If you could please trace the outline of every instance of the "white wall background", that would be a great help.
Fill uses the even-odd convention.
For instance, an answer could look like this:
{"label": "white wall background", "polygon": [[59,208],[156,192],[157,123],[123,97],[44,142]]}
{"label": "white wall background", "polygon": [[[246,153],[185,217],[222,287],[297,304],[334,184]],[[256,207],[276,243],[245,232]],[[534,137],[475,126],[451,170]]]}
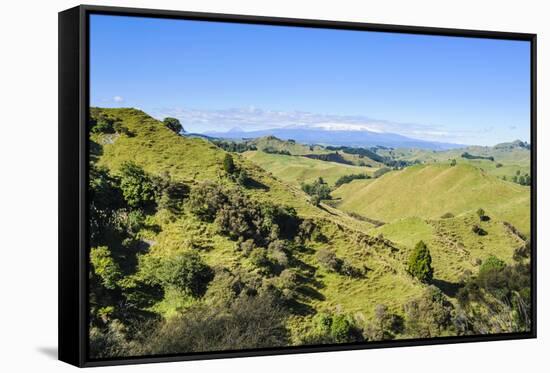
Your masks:
{"label": "white wall background", "polygon": [[[2,2],[0,30],[0,247],[0,370],[4,372],[31,371],[68,371],[74,368],[56,360],[57,332],[57,12],[76,5],[77,1],[11,1]],[[469,371],[530,372],[541,371],[550,365],[550,323],[548,289],[549,277],[546,266],[550,257],[546,252],[549,241],[549,195],[543,192],[550,186],[549,172],[544,170],[550,155],[550,132],[546,125],[550,120],[546,106],[550,93],[550,24],[544,1],[528,0],[473,0],[447,1],[411,0],[361,1],[341,0],[330,2],[298,0],[189,0],[185,1],[145,0],[91,1],[95,4],[290,17],[357,21],[382,23],[538,33],[539,52],[538,64],[539,178],[539,243],[538,247],[539,267],[539,339],[532,340],[451,345],[330,353],[147,365],[109,368],[114,371],[135,372],[179,371],[196,372],[289,372],[293,371],[340,372],[350,371],[465,372]]]}

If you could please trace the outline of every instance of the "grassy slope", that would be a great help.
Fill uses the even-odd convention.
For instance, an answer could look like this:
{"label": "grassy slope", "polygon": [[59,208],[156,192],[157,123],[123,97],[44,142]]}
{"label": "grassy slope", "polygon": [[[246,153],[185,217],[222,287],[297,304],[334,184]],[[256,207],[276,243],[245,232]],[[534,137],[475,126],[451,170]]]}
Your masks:
{"label": "grassy slope", "polygon": [[[475,146],[471,146],[465,148],[442,151],[433,151],[418,149],[401,149],[401,148],[390,150],[380,149],[378,153],[398,160],[415,161],[419,161],[425,163],[432,163],[436,162],[445,163],[449,163],[451,159],[455,159],[459,163],[463,163],[473,165],[484,170],[489,174],[502,177],[502,176],[511,177],[519,171],[523,174],[530,173],[530,151],[524,148],[517,147],[507,148]],[[495,161],[472,159],[465,159],[460,156],[465,152],[479,156],[490,156],[494,157]],[[496,168],[497,163],[503,164],[503,167]]]}
{"label": "grassy slope", "polygon": [[274,149],[280,151],[287,151],[294,155],[317,154],[325,154],[330,152],[326,150],[323,146],[317,145],[306,145],[299,143],[288,141],[282,140],[273,136],[266,136],[258,138],[249,141],[250,143],[255,145],[260,150],[268,148]]}
{"label": "grassy slope", "polygon": [[[401,305],[410,298],[419,294],[424,286],[405,274],[403,262],[390,251],[391,243],[374,239],[358,231],[358,227],[370,225],[351,221],[327,208],[323,209],[316,208],[307,202],[307,196],[297,188],[284,184],[245,158],[234,154],[237,164],[245,169],[253,179],[265,185],[266,189],[251,189],[246,192],[256,200],[271,201],[296,208],[300,216],[314,219],[330,241],[326,244],[307,242],[308,251],[293,254],[302,264],[298,269],[304,276],[301,294],[302,302],[318,311],[340,309],[345,312],[360,312],[367,317],[371,316],[377,303],[387,303],[393,310],[401,312]],[[129,109],[103,109],[107,113],[118,118],[136,135],[132,137],[113,135],[92,135],[92,140],[102,145],[102,153],[99,157],[98,164],[107,167],[115,174],[124,161],[134,161],[151,174],[159,174],[164,171],[169,171],[173,179],[193,184],[198,181],[217,180],[223,183],[231,183],[223,175],[221,162],[226,152],[201,139],[192,139],[176,135],[167,129],[159,122],[140,111]],[[162,210],[148,219],[148,224],[159,226],[160,232],[144,229],[140,235],[151,245],[146,255],[166,256],[201,246],[201,254],[212,267],[218,268],[254,270],[235,250],[236,243],[217,233],[214,225],[199,221],[185,212],[174,219]],[[337,274],[329,273],[318,265],[315,254],[318,249],[327,247],[337,252],[339,257],[348,259],[357,267],[367,266],[370,270],[369,275],[362,279],[351,279]],[[164,300],[152,308],[169,317],[177,310],[189,305],[193,301],[175,292],[168,292]]]}
{"label": "grassy slope", "polygon": [[[282,140],[272,136],[268,136],[250,140],[250,143],[256,145],[259,151],[268,148],[280,151],[287,151],[292,155],[323,154],[333,153],[336,151],[329,150],[320,145],[307,145],[290,141]],[[353,154],[349,154],[341,151],[339,151],[340,156],[352,164],[363,167],[368,167],[370,172],[374,172],[375,170],[384,166],[383,164],[367,157]]]}
{"label": "grassy slope", "polygon": [[[457,283],[466,270],[475,273],[480,262],[493,255],[511,263],[514,250],[522,245],[523,241],[511,232],[499,221],[493,219],[487,222],[481,222],[475,213],[467,213],[454,218],[434,220],[425,220],[417,217],[405,218],[383,226],[373,229],[369,233],[374,235],[381,234],[386,238],[403,246],[410,250],[419,240],[423,240],[428,246],[432,254],[435,278],[451,283]],[[481,236],[473,233],[471,228],[475,224],[479,224],[488,234]]]}
{"label": "grassy slope", "polygon": [[321,177],[329,184],[333,186],[337,179],[342,176],[352,174],[367,174],[372,175],[375,169],[357,166],[348,165],[340,163],[322,161],[298,156],[293,156],[265,153],[261,151],[250,151],[243,154],[246,158],[254,162],[267,171],[284,181],[298,185],[304,182],[312,182]]}
{"label": "grassy slope", "polygon": [[375,180],[356,180],[337,189],[332,195],[342,200],[339,207],[345,211],[355,212],[370,218],[388,222],[407,217],[416,217],[435,219],[448,212],[456,215],[481,208],[485,209],[489,215],[513,224],[525,233],[529,233],[529,208],[530,188],[497,179],[470,165],[460,164],[454,167],[442,164],[412,166],[400,171],[391,172]]}
{"label": "grassy slope", "polygon": [[505,148],[477,146],[470,146],[468,147],[443,151],[434,151],[418,149],[404,148],[400,148],[389,150],[381,149],[377,151],[382,155],[390,156],[396,159],[407,160],[412,161],[417,160],[425,162],[436,161],[442,162],[452,159],[460,160],[462,153],[467,152],[473,155],[482,156],[490,156],[494,157],[495,161],[505,164],[516,164],[522,166],[528,166],[530,162],[530,151],[524,148]]}

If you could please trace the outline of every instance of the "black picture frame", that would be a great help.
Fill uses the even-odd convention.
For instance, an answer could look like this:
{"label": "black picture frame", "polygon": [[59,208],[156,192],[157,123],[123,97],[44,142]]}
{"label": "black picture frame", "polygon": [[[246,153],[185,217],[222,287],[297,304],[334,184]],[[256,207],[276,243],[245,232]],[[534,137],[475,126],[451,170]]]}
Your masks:
{"label": "black picture frame", "polygon": [[[536,34],[377,24],[321,20],[282,18],[162,10],[81,5],[59,13],[59,215],[59,245],[58,249],[59,275],[59,360],[81,367],[226,358],[379,348],[489,341],[536,338],[537,323],[536,294],[536,228],[537,174],[536,170],[537,132],[536,46],[537,40]],[[531,213],[532,327],[531,332],[486,335],[386,341],[345,344],[197,353],[160,356],[145,356],[117,359],[92,360],[87,357],[88,324],[87,280],[88,276],[87,237],[88,134],[86,124],[89,111],[89,62],[88,58],[89,38],[88,18],[92,14],[101,14],[240,23],[386,32],[529,41],[531,48],[531,172],[532,177],[531,200]]]}

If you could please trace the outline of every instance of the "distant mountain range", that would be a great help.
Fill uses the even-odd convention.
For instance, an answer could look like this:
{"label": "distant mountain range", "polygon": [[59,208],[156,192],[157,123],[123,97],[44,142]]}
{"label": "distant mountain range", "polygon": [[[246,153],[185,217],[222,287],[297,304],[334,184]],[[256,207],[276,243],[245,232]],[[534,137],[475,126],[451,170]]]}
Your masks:
{"label": "distant mountain range", "polygon": [[226,132],[207,132],[203,134],[210,137],[237,140],[248,139],[262,137],[270,135],[285,140],[291,139],[306,144],[315,144],[339,146],[364,147],[385,146],[383,147],[399,148],[403,147],[424,149],[429,150],[445,150],[461,148],[467,145],[422,140],[412,138],[397,134],[376,132],[365,130],[330,130],[308,127],[286,127],[252,131],[244,131],[238,128],[232,129]]}

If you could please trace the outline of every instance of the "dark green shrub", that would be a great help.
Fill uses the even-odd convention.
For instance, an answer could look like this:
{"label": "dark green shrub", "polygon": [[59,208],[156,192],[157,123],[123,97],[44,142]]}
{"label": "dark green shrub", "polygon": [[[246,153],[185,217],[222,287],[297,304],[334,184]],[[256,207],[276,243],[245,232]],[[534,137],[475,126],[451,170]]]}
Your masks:
{"label": "dark green shrub", "polygon": [[486,231],[478,225],[476,224],[475,223],[472,227],[472,232],[480,236],[484,236],[488,234],[487,231]]}
{"label": "dark green shrub", "polygon": [[165,260],[159,270],[159,277],[165,285],[172,286],[182,291],[187,292],[194,296],[202,296],[206,290],[208,283],[213,279],[213,272],[209,266],[203,262],[200,256],[194,252],[185,252]]}
{"label": "dark green shrub", "polygon": [[317,252],[317,259],[320,264],[324,267],[330,271],[335,272],[339,272],[342,266],[342,260],[339,259],[333,251],[326,249],[322,249]]}
{"label": "dark green shrub", "polygon": [[106,288],[111,290],[117,288],[118,282],[122,277],[122,273],[118,264],[113,258],[108,247],[104,246],[93,248],[90,251],[90,262],[94,272],[101,280],[102,285]]}
{"label": "dark green shrub", "polygon": [[226,173],[231,175],[232,174],[236,171],[236,169],[233,158],[231,154],[227,153],[228,154],[225,154],[223,162],[223,167]]}
{"label": "dark green shrub", "polygon": [[416,245],[410,256],[408,261],[408,265],[407,269],[410,274],[415,277],[419,280],[423,282],[430,282],[433,277],[433,270],[431,265],[432,259],[428,248],[423,241],[419,241]]}
{"label": "dark green shrub", "polygon": [[266,268],[270,267],[271,263],[268,258],[266,249],[261,247],[256,247],[250,252],[249,257],[249,258],[251,262],[255,267],[262,268]]}
{"label": "dark green shrub", "polygon": [[[321,177],[319,179],[310,184],[306,183],[302,184],[302,190],[313,198],[313,197],[317,197],[317,200],[326,200],[331,198],[330,194],[331,190],[330,188]],[[313,204],[318,205],[318,204],[312,202]]]}
{"label": "dark green shrub", "polygon": [[163,208],[167,209],[173,213],[177,213],[181,211],[183,204],[184,200],[189,196],[190,189],[188,185],[184,183],[178,182],[170,182],[166,187],[162,189],[161,196],[158,202],[159,208]]}
{"label": "dark green shrub", "polygon": [[202,220],[205,221],[211,222],[215,219],[217,211],[227,202],[227,198],[220,185],[208,182],[205,182],[192,188],[189,196],[188,205],[190,211]]}
{"label": "dark green shrub", "polygon": [[145,216],[141,210],[132,210],[127,213],[126,217],[125,222],[126,231],[134,236],[144,225],[145,221]]}
{"label": "dark green shrub", "polygon": [[113,125],[114,121],[113,119],[108,117],[104,115],[98,115],[97,117],[93,117],[90,121],[90,133],[102,133],[109,134],[114,133]]}
{"label": "dark green shrub", "polygon": [[449,327],[451,320],[451,314],[453,307],[440,290],[431,284],[424,292],[421,296],[405,304],[404,309],[406,317],[406,326],[408,334],[414,337],[421,338],[430,338],[440,336],[445,329]]}
{"label": "dark green shrub", "polygon": [[366,179],[370,179],[370,176],[366,174],[351,174],[349,175],[345,175],[339,178],[335,183],[335,187],[338,187],[344,184],[349,183],[354,180]]}
{"label": "dark green shrub", "polygon": [[315,337],[314,342],[323,343],[347,343],[361,341],[362,337],[361,332],[350,315],[342,314],[331,315],[326,313],[321,313],[315,316],[314,321],[316,325],[316,332],[317,336]]}
{"label": "dark green shrub", "polygon": [[352,265],[349,261],[344,259],[342,262],[341,267],[339,273],[345,276],[347,276],[353,278],[359,278],[363,276],[363,274],[361,270]]}
{"label": "dark green shrub", "polygon": [[136,164],[131,162],[126,162],[122,164],[119,172],[120,174],[120,187],[127,204],[131,207],[146,208],[152,206],[155,202],[155,189],[151,179],[145,172],[143,169]]}
{"label": "dark green shrub", "polygon": [[136,135],[132,132],[125,126],[123,124],[121,121],[115,121],[112,126],[114,131],[115,132],[120,135],[124,135],[128,137],[133,137]]}
{"label": "dark green shrub", "polygon": [[178,119],[170,117],[166,117],[163,121],[166,127],[177,134],[179,134],[183,131],[183,127]]}
{"label": "dark green shrub", "polygon": [[143,340],[132,352],[133,355],[155,354],[179,354],[187,352],[196,352],[234,350],[281,347],[289,345],[288,332],[285,326],[287,313],[273,296],[266,294],[255,296],[241,296],[228,306],[224,304],[216,305],[198,305],[175,317],[169,319],[154,327]]}

